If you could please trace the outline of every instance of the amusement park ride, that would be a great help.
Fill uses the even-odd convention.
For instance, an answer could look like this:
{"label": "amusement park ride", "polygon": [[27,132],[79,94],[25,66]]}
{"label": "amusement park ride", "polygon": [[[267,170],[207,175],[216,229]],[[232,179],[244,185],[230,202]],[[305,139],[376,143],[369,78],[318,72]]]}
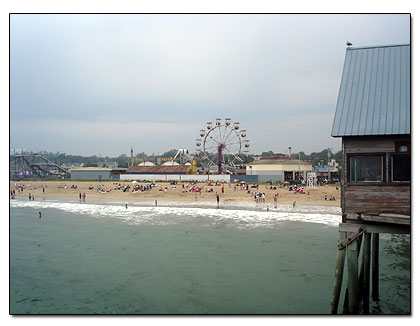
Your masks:
{"label": "amusement park ride", "polygon": [[36,153],[23,153],[21,154],[14,154],[11,164],[11,173],[13,177],[37,176],[42,177],[70,178],[70,174],[69,170],[64,168],[53,162]]}
{"label": "amusement park ride", "polygon": [[235,167],[235,164],[239,164],[243,162],[242,155],[246,155],[248,153],[249,141],[246,137],[246,130],[240,129],[240,125],[238,121],[232,123],[230,118],[225,118],[224,122],[221,118],[216,118],[214,125],[213,122],[208,122],[205,129],[200,130],[200,137],[196,141],[196,156],[202,160],[206,166],[207,164],[208,172],[213,167],[217,166],[217,173],[220,174],[227,172]]}
{"label": "amusement park ride", "polygon": [[[248,152],[249,141],[246,137],[246,130],[240,128],[239,122],[231,122],[230,118],[223,119],[218,118],[213,122],[207,122],[205,129],[200,130],[200,138],[196,140],[196,151],[195,156],[189,154],[188,150],[184,148],[179,149],[175,156],[171,160],[173,165],[190,165],[187,174],[196,174],[196,165],[199,161],[205,167],[203,172],[209,174],[217,170],[217,174],[229,173],[233,173],[244,160]],[[70,178],[71,174],[69,169],[63,167],[55,163],[36,153],[24,153],[23,149],[21,154],[14,153],[11,157],[10,168],[11,177],[22,177],[35,176],[43,178],[47,177]],[[133,149],[131,147],[131,166],[135,166],[135,161]]]}

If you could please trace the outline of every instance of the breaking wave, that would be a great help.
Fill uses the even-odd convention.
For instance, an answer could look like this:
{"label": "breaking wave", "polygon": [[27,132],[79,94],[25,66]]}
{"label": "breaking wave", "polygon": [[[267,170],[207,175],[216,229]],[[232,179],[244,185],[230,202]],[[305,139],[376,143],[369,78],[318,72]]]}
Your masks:
{"label": "breaking wave", "polygon": [[218,208],[207,203],[176,203],[161,205],[155,208],[151,203],[142,205],[136,204],[130,204],[127,210],[124,203],[116,203],[108,204],[68,202],[11,200],[10,204],[12,208],[57,209],[67,212],[101,218],[114,218],[119,219],[126,223],[136,225],[143,224],[156,225],[181,224],[185,223],[218,227],[254,228],[259,227],[277,227],[288,221],[318,223],[336,227],[341,221],[341,216],[339,208],[309,206],[291,207],[291,205],[278,205],[276,209],[272,204],[256,206],[248,203],[234,204]]}

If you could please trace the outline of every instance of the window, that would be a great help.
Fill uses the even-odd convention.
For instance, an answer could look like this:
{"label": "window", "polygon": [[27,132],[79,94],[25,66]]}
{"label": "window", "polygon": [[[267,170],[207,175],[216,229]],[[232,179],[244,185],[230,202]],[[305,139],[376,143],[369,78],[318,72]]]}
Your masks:
{"label": "window", "polygon": [[410,182],[411,180],[411,155],[409,154],[393,154],[390,156],[391,162],[391,182]]}
{"label": "window", "polygon": [[384,182],[384,155],[353,155],[349,157],[349,182]]}

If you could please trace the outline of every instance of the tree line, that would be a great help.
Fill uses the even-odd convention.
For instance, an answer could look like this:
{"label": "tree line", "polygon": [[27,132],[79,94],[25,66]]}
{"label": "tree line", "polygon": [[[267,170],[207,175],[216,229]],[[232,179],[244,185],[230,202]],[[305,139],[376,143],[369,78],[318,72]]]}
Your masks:
{"label": "tree line", "polygon": [[[58,152],[54,153],[45,151],[40,151],[38,154],[57,164],[82,164],[86,167],[101,167],[105,164],[116,163],[119,168],[128,168],[131,164],[131,157],[125,154],[113,157],[107,156],[100,156],[94,155],[90,156],[74,155]],[[313,152],[309,154],[306,154],[302,151],[298,153],[292,153],[290,157],[294,158],[312,162],[312,165],[317,165],[320,163],[327,164],[328,160],[328,149],[325,149],[320,152]],[[150,160],[156,162],[158,158],[173,158],[176,154],[178,150],[176,149],[172,149],[160,155],[154,155],[154,153],[150,155],[146,154],[144,151],[135,155],[136,158]],[[252,162],[257,157],[282,156],[287,156],[281,153],[276,153],[271,150],[260,154],[239,155],[243,161],[243,165]],[[342,158],[342,152],[341,150],[335,153],[331,153],[331,159],[335,159],[341,166]],[[200,157],[196,157],[197,163],[199,166],[201,162]]]}

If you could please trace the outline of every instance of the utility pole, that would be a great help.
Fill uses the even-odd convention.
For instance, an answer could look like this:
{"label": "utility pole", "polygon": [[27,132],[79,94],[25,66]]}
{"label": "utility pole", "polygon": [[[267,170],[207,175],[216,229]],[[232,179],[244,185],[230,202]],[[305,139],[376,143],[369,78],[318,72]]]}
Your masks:
{"label": "utility pole", "polygon": [[299,161],[299,174],[298,172],[299,178],[299,183],[301,179],[300,163],[300,151],[299,153],[298,159]]}
{"label": "utility pole", "polygon": [[328,183],[330,183],[331,174],[330,169],[330,163],[331,155],[331,151],[329,150],[331,150],[328,146],[328,164],[327,162],[328,170]]}
{"label": "utility pole", "polygon": [[134,164],[134,160],[133,151],[133,147],[131,147],[131,165],[133,168]]}

